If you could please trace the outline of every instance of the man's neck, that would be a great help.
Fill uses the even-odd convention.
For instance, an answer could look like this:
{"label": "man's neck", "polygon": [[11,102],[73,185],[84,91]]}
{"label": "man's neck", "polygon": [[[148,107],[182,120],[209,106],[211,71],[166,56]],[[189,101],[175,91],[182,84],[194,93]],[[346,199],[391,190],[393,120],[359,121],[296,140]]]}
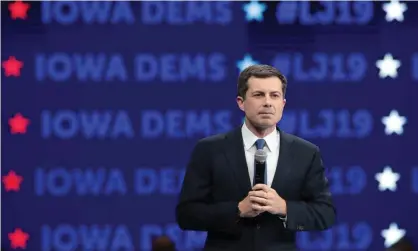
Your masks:
{"label": "man's neck", "polygon": [[275,130],[276,130],[276,126],[268,127],[270,128],[258,128],[254,126],[246,120],[245,119],[245,123],[248,129],[256,136],[260,138],[263,138],[271,133]]}

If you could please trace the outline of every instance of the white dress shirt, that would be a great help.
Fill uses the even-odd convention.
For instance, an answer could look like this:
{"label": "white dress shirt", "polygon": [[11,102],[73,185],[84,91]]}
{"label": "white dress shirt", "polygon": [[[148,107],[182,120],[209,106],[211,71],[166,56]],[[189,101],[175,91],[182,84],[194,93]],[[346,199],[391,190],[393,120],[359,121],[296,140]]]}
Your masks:
{"label": "white dress shirt", "polygon": [[[275,173],[277,165],[280,149],[280,135],[277,130],[275,130],[263,138],[266,143],[263,149],[267,153],[266,166],[267,176],[266,185],[271,186]],[[249,175],[252,186],[254,181],[254,170],[255,172],[254,156],[256,151],[256,147],[255,143],[259,138],[251,132],[248,128],[244,122],[242,129],[242,134],[245,152]]]}
{"label": "white dress shirt", "polygon": [[[280,133],[276,130],[275,130],[263,138],[266,142],[266,143],[263,149],[267,152],[266,168],[267,172],[267,178],[266,185],[271,187],[276,170],[277,165],[280,151]],[[248,128],[244,122],[241,130],[244,144],[245,153],[248,169],[249,174],[252,186],[254,185],[254,173],[255,165],[254,156],[256,151],[256,147],[255,143],[259,138],[251,132]],[[287,215],[278,217],[283,221],[283,225],[286,229],[287,225]]]}

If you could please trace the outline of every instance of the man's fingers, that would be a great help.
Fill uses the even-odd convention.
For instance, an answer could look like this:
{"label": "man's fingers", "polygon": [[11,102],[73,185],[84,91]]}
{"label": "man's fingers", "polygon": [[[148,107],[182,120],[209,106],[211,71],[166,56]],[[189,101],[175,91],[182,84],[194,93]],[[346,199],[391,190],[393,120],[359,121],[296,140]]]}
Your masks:
{"label": "man's fingers", "polygon": [[266,198],[268,197],[268,193],[262,190],[258,190],[260,191],[250,191],[249,194],[251,198],[251,196],[256,197]]}
{"label": "man's fingers", "polygon": [[251,206],[253,210],[257,211],[261,211],[261,207],[263,207],[259,204],[255,203],[254,202]]}
{"label": "man's fingers", "polygon": [[258,190],[262,190],[266,192],[268,192],[270,189],[267,185],[263,184],[256,184],[252,189],[253,191]]}
{"label": "man's fingers", "polygon": [[261,204],[266,205],[270,202],[267,199],[260,197],[251,196],[250,199],[251,202]]}
{"label": "man's fingers", "polygon": [[266,206],[258,204],[252,204],[252,208],[253,210],[258,212],[258,214],[265,212],[271,212],[269,211],[273,208],[271,206],[267,205]]}
{"label": "man's fingers", "polygon": [[271,212],[272,208],[270,205],[265,205],[267,206],[260,206],[260,211],[267,212]]}

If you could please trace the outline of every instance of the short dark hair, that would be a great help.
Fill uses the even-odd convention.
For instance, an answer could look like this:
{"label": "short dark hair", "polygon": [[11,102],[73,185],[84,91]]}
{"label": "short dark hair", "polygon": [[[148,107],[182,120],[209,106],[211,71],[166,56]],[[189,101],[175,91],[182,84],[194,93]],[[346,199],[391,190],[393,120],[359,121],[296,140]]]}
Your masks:
{"label": "short dark hair", "polygon": [[251,77],[260,78],[278,77],[281,80],[282,84],[282,88],[283,96],[285,96],[287,85],[287,81],[284,75],[277,69],[272,66],[268,65],[263,65],[257,64],[259,65],[254,65],[250,66],[245,69],[239,74],[237,90],[238,94],[236,94],[244,99],[245,99],[245,96],[248,89],[248,81]]}

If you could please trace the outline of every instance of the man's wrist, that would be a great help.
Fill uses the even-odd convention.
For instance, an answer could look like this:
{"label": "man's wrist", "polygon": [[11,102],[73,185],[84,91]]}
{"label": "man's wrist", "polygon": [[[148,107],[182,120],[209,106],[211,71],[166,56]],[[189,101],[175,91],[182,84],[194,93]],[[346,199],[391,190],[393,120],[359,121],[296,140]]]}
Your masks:
{"label": "man's wrist", "polygon": [[284,203],[283,210],[283,215],[285,215],[286,217],[287,213],[287,204],[285,200],[283,200],[283,205]]}
{"label": "man's wrist", "polygon": [[241,202],[239,202],[237,206],[237,209],[238,217],[241,217],[242,212],[240,208],[240,206]]}
{"label": "man's wrist", "polygon": [[282,222],[284,228],[287,228],[287,215],[283,216],[285,217],[279,216],[279,218]]}
{"label": "man's wrist", "polygon": [[278,216],[281,220],[286,222],[287,220],[287,215],[280,215]]}
{"label": "man's wrist", "polygon": [[279,217],[280,219],[283,223],[283,225],[286,229],[287,227],[287,204],[285,200],[284,201],[284,210],[283,208],[284,214],[280,216]]}
{"label": "man's wrist", "polygon": [[280,217],[286,217],[287,213],[287,206],[286,201],[284,201],[282,206],[279,207],[277,211],[278,211],[277,215]]}
{"label": "man's wrist", "polygon": [[242,217],[241,218],[242,213],[239,206],[240,204],[239,202],[236,209],[237,213],[236,214],[236,223],[238,223]]}

